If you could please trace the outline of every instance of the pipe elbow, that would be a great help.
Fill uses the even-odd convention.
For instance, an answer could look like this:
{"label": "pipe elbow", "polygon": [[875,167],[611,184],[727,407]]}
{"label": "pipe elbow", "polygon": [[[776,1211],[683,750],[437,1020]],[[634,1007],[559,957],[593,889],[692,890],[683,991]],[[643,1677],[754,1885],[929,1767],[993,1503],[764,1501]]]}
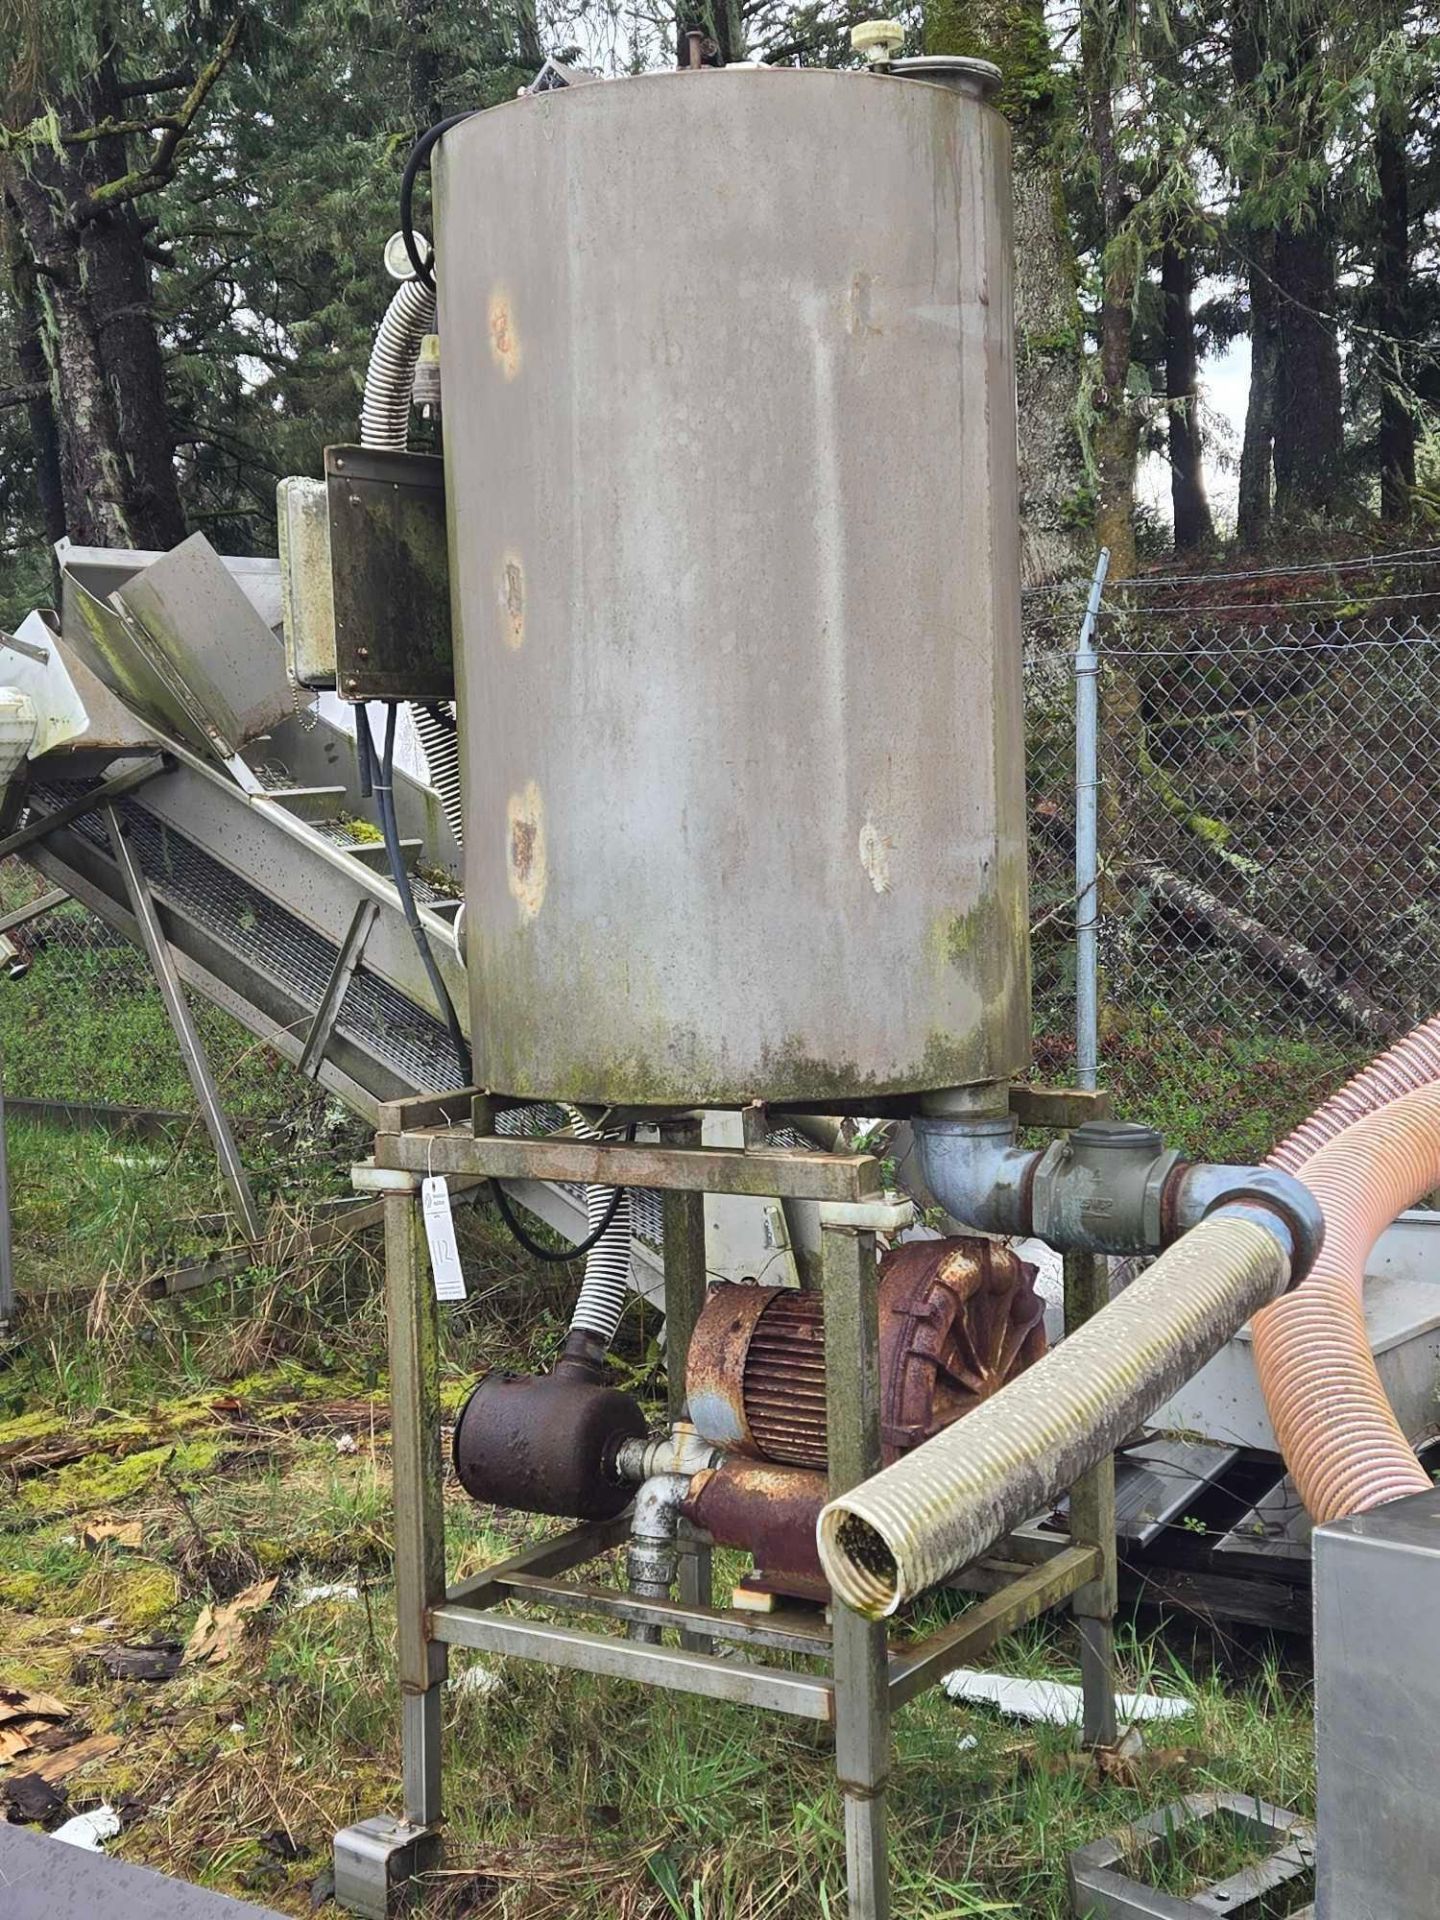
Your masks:
{"label": "pipe elbow", "polygon": [[651,1545],[673,1545],[678,1529],[681,1504],[688,1495],[692,1476],[688,1474],[663,1472],[648,1478],[636,1494],[631,1525],[631,1541]]}
{"label": "pipe elbow", "polygon": [[945,1212],[961,1224],[984,1232],[1021,1235],[1031,1232],[1030,1191],[1035,1167],[1042,1155],[1016,1147],[1016,1122],[1008,1113],[974,1118],[920,1118],[912,1124],[923,1180]]}
{"label": "pipe elbow", "polygon": [[1268,1227],[1287,1247],[1290,1263],[1290,1288],[1296,1286],[1310,1273],[1320,1254],[1325,1238],[1325,1218],[1321,1202],[1299,1178],[1276,1167],[1239,1167],[1216,1164],[1197,1164],[1178,1167],[1172,1177],[1173,1201],[1167,1192],[1166,1207],[1177,1237],[1215,1214],[1242,1215]]}

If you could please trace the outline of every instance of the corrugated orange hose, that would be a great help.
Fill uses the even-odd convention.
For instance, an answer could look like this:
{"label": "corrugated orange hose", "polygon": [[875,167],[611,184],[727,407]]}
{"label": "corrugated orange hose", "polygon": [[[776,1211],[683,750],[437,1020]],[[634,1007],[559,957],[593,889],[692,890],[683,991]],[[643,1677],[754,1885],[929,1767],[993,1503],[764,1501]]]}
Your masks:
{"label": "corrugated orange hose", "polygon": [[[1424,1045],[1383,1056],[1308,1121],[1270,1159],[1296,1173],[1322,1203],[1327,1237],[1319,1259],[1301,1286],[1254,1317],[1253,1330],[1257,1368],[1282,1453],[1310,1514],[1318,1525],[1430,1487],[1430,1479],[1395,1419],[1378,1376],[1366,1333],[1363,1310],[1364,1266],[1376,1240],[1400,1212],[1440,1185],[1440,1083],[1402,1090],[1406,1083],[1440,1076],[1439,1022],[1431,1022],[1409,1038]],[[1346,1126],[1346,1108],[1356,1106],[1364,1113]],[[1377,1098],[1387,1103],[1366,1114],[1362,1110]]]}
{"label": "corrugated orange hose", "polygon": [[1440,1080],[1440,1014],[1420,1025],[1364,1068],[1327,1100],[1268,1155],[1266,1163],[1293,1172],[1352,1123],[1405,1094]]}

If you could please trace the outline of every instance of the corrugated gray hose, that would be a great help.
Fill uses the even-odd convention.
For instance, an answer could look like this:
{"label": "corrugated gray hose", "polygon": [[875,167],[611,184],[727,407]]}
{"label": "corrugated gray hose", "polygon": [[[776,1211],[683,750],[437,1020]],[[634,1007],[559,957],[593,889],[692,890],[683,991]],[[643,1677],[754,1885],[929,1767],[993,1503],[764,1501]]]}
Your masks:
{"label": "corrugated gray hose", "polygon": [[[423,340],[435,327],[436,305],[435,290],[412,277],[400,283],[391,298],[374,339],[367,368],[361,417],[361,444],[368,448],[400,452],[407,451],[415,374]],[[457,845],[464,845],[457,739],[451,706],[449,714],[412,704],[411,709],[434,787]]]}
{"label": "corrugated gray hose", "polygon": [[[571,1329],[591,1333],[610,1345],[617,1331],[629,1291],[631,1269],[632,1208],[629,1190],[623,1188],[611,1224],[586,1256],[582,1283],[572,1315]],[[605,1218],[615,1196],[615,1188],[591,1185],[586,1187],[587,1234],[595,1232]],[[564,1108],[578,1137],[589,1140],[617,1140],[624,1137],[624,1129],[602,1129],[573,1107]]]}
{"label": "corrugated gray hose", "polygon": [[412,277],[400,283],[390,301],[375,338],[367,368],[361,417],[361,444],[368,448],[404,452],[408,449],[410,413],[416,368],[424,336],[433,330],[436,310],[434,290]]}
{"label": "corrugated gray hose", "polygon": [[839,1599],[868,1617],[881,1618],[983,1554],[1012,1527],[1046,1508],[1190,1378],[1254,1313],[1286,1290],[1290,1260],[1278,1234],[1237,1206],[1202,1221],[1156,1260],[1130,1287],[1061,1344],[972,1412],[868,1481],[826,1504],[818,1523],[818,1546],[827,1579]]}

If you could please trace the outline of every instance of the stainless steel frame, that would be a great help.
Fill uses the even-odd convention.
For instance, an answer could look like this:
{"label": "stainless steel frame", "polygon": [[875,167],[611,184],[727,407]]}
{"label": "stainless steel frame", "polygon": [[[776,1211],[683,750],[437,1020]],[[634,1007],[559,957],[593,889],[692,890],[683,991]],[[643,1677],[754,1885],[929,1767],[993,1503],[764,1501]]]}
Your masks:
{"label": "stainless steel frame", "polygon": [[[1075,1542],[1015,1574],[937,1635],[889,1644],[884,1626],[835,1603],[830,1626],[797,1607],[762,1615],[711,1604],[708,1541],[693,1535],[685,1545],[677,1601],[649,1600],[566,1576],[628,1536],[628,1517],[569,1528],[453,1585],[446,1585],[439,1394],[440,1315],[429,1280],[418,1201],[421,1178],[431,1171],[481,1178],[566,1178],[658,1188],[664,1195],[667,1337],[672,1415],[680,1413],[686,1349],[706,1285],[702,1206],[705,1191],[821,1199],[822,1284],[827,1297],[827,1397],[833,1486],[851,1486],[880,1466],[875,1231],[851,1221],[882,1189],[874,1157],[758,1147],[732,1151],[701,1148],[693,1114],[665,1120],[659,1147],[581,1143],[494,1135],[489,1101],[459,1093],[383,1107],[373,1167],[357,1172],[357,1185],[384,1190],[402,1734],[402,1820],[386,1826],[390,1847],[373,1819],[336,1837],[337,1891],[352,1911],[383,1920],[404,1877],[432,1858],[442,1814],[441,1701],[450,1645],[617,1677],[832,1724],[843,1800],[851,1920],[885,1920],[890,1911],[886,1827],[891,1711],[1031,1618],[1073,1597],[1085,1631],[1086,1736],[1104,1739],[1114,1727],[1110,1650],[1116,1554],[1103,1473],[1077,1491]],[[619,1635],[504,1610],[508,1605],[586,1616],[621,1628]],[[636,1622],[678,1630],[680,1645],[648,1645],[624,1637],[624,1626]],[[812,1657],[813,1673],[766,1662],[778,1653]],[[1076,1312],[1096,1289],[1093,1266],[1088,1278],[1076,1272]],[[716,1657],[717,1641],[744,1654]],[[475,1124],[458,1119],[474,1102]]]}

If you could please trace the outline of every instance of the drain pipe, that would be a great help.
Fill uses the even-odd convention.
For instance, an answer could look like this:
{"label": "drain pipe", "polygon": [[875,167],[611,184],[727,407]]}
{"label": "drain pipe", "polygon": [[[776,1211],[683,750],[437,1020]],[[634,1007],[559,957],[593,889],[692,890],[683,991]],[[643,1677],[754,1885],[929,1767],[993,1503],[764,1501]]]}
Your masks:
{"label": "drain pipe", "polygon": [[849,1607],[871,1618],[882,1618],[982,1554],[1013,1526],[1046,1507],[1099,1461],[1205,1363],[1258,1309],[1279,1297],[1290,1281],[1295,1248],[1287,1216],[1265,1201],[1244,1199],[1225,1203],[1169,1249],[1129,1288],[1032,1367],[955,1424],[821,1510],[817,1533],[821,1561],[832,1590]]}

